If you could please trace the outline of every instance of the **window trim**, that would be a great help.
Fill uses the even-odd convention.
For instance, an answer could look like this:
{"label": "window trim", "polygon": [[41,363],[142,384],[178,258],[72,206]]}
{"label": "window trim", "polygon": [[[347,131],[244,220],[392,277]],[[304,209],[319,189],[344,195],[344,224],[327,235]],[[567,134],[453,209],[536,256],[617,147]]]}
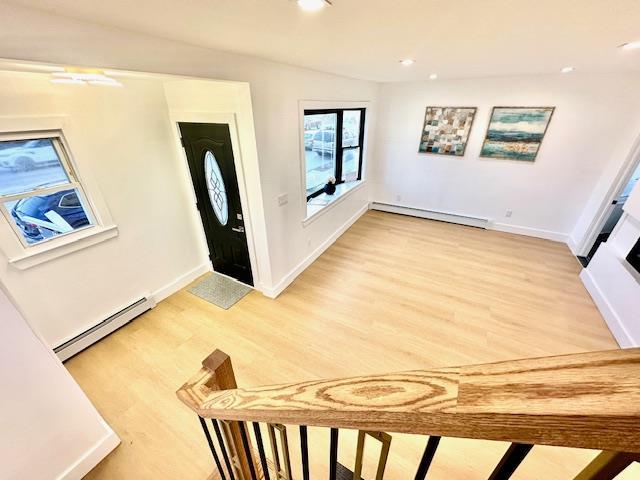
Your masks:
{"label": "window trim", "polygon": [[323,216],[346,200],[349,196],[362,189],[366,184],[366,180],[360,180],[341,184],[350,186],[345,192],[338,196],[331,202],[312,213],[302,220],[302,226],[305,228],[318,219]]}
{"label": "window trim", "polygon": [[[345,101],[299,100],[298,105],[299,146],[300,192],[298,207],[300,210],[300,220],[303,228],[306,228],[330,210],[341,204],[343,200],[361,190],[362,186],[367,183],[368,150],[369,136],[369,128],[375,115],[374,103],[367,101]],[[360,166],[361,178],[352,189],[346,192],[337,200],[326,206],[318,211],[308,214],[306,194],[306,166],[304,142],[304,114],[305,110],[337,109],[352,109],[365,108],[367,112],[367,117],[370,121],[365,122],[364,129],[364,137],[362,145],[362,165]]]}
{"label": "window trim", "polygon": [[71,116],[64,114],[9,116],[0,117],[0,136],[17,139],[39,136],[44,136],[60,133],[62,141],[68,155],[68,160],[73,167],[78,180],[83,186],[87,201],[91,208],[95,219],[95,228],[80,231],[75,235],[67,235],[53,239],[43,244],[36,244],[27,249],[19,242],[8,223],[4,225],[0,217],[0,250],[6,259],[7,263],[17,270],[25,270],[58,258],[93,246],[117,237],[119,232],[99,186],[92,175],[90,163],[79,165],[74,156],[74,151],[68,145],[78,145],[80,150],[83,145],[88,148],[83,142],[84,130],[78,122],[72,122]]}
{"label": "window trim", "polygon": [[[334,137],[335,145],[335,159],[334,176],[336,179],[336,185],[346,183],[342,178],[343,156],[345,150],[354,150],[359,148],[358,172],[356,181],[362,181],[362,171],[364,152],[364,148],[365,130],[367,126],[367,107],[339,107],[341,108],[307,109],[303,109],[303,123],[302,127],[304,140],[304,118],[308,115],[336,114],[336,128]],[[344,147],[342,144],[344,115],[348,111],[360,111],[360,127],[357,145]],[[323,193],[324,185],[317,190],[309,194],[306,194],[306,150],[303,156],[304,180],[304,189],[306,196],[306,203]]]}
{"label": "window trim", "polygon": [[115,225],[97,226],[92,229],[83,228],[75,231],[78,235],[58,237],[62,242],[50,241],[52,242],[41,242],[45,245],[37,244],[36,248],[25,250],[20,254],[13,256],[9,259],[9,264],[20,270],[25,270],[43,263],[75,252],[106,241],[119,235],[118,227]]}
{"label": "window trim", "polygon": [[[0,194],[0,211],[11,228],[25,251],[30,250],[40,245],[65,237],[73,238],[75,233],[80,233],[100,225],[94,213],[95,209],[89,200],[82,183],[73,164],[69,148],[65,140],[62,130],[34,131],[27,131],[19,133],[0,133],[0,141],[38,140],[45,139],[51,139],[61,165],[67,176],[69,182],[44,188],[36,188],[18,193],[4,195]],[[78,192],[81,204],[89,221],[89,225],[53,236],[34,243],[28,243],[26,239],[5,205],[8,202],[31,197],[35,194],[50,194],[66,190],[74,190]]]}

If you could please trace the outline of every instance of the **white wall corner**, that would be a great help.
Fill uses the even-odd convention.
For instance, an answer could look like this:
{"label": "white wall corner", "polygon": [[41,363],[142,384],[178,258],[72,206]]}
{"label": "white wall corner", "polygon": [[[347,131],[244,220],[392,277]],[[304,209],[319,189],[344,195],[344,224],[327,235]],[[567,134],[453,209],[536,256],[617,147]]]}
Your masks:
{"label": "white wall corner", "polygon": [[632,348],[640,346],[640,339],[634,339],[625,327],[621,319],[602,291],[595,278],[588,269],[583,269],[580,275],[581,280],[603,317],[615,339],[621,348]]}
{"label": "white wall corner", "polygon": [[350,227],[363,215],[370,209],[370,202],[367,201],[360,209],[341,226],[320,245],[316,249],[272,287],[263,286],[262,293],[267,297],[275,299],[307,268],[325,251]]}
{"label": "white wall corner", "polygon": [[152,293],[152,296],[156,303],[156,304],[185,287],[202,275],[213,270],[210,262],[205,263],[200,265],[178,277],[176,279],[157,290]]}
{"label": "white wall corner", "polygon": [[580,254],[579,243],[572,234],[568,234],[567,237],[566,242],[569,248],[574,256],[578,256]]}
{"label": "white wall corner", "polygon": [[104,425],[107,431],[107,435],[94,445],[72,465],[55,478],[57,480],[80,480],[92,470],[101,461],[121,443],[120,439],[105,422]]}
{"label": "white wall corner", "polygon": [[489,229],[510,233],[534,237],[545,239],[568,244],[569,240],[569,234],[565,233],[548,230],[509,224],[490,222]]}

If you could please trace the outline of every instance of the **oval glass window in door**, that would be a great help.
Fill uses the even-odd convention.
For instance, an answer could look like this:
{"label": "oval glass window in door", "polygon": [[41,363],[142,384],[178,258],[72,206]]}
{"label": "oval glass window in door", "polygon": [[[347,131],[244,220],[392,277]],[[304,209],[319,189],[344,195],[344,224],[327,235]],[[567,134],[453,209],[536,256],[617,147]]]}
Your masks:
{"label": "oval glass window in door", "polygon": [[226,225],[228,220],[228,200],[224,182],[218,163],[214,155],[211,151],[206,151],[204,159],[204,168],[208,193],[212,207],[217,218],[221,225]]}

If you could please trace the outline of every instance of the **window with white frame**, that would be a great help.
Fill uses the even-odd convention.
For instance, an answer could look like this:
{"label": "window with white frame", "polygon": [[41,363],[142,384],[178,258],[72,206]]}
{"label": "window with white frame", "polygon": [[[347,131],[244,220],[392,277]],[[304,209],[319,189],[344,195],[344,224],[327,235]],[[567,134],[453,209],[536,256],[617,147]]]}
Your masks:
{"label": "window with white frame", "polygon": [[72,166],[60,132],[49,132],[46,134],[0,136],[0,209],[24,247],[28,247],[93,226],[95,221],[83,189]]}

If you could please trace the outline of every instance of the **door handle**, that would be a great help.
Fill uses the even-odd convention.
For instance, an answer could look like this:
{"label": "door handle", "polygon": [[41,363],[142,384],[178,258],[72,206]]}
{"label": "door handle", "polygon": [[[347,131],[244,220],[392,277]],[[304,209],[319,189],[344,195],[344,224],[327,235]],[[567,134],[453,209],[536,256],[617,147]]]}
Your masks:
{"label": "door handle", "polygon": [[240,227],[232,227],[232,230],[239,233],[244,233],[245,231],[244,227],[242,226],[238,226]]}

